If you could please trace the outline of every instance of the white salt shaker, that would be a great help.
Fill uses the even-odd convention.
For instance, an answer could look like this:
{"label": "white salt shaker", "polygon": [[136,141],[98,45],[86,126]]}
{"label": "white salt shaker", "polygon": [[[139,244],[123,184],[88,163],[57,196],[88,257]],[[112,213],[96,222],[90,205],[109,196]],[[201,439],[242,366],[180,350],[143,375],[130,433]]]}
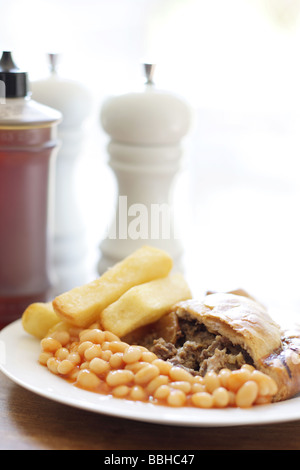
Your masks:
{"label": "white salt shaker", "polygon": [[147,244],[160,248],[168,252],[174,258],[174,265],[180,265],[183,250],[181,242],[176,233],[175,223],[173,211],[172,190],[174,179],[180,168],[183,151],[182,141],[189,131],[191,123],[191,111],[189,105],[182,99],[167,91],[159,90],[153,82],[154,64],[145,64],[146,82],[142,91],[129,93],[110,98],[103,104],[101,112],[101,125],[110,138],[108,145],[109,164],[117,179],[118,193],[116,211],[106,237],[100,245],[101,255],[98,266],[99,274],[141,246]]}
{"label": "white salt shaker", "polygon": [[56,159],[55,178],[54,238],[53,261],[57,279],[57,287],[59,291],[67,290],[86,281],[85,277],[88,270],[86,263],[88,249],[86,224],[79,198],[76,180],[76,175],[86,133],[85,122],[91,113],[92,105],[92,99],[89,91],[86,86],[78,81],[65,78],[58,73],[58,63],[61,57],[57,54],[49,54],[50,68],[50,75],[42,80],[32,82],[32,95],[36,100],[60,111],[63,117],[58,129],[58,135],[60,142],[60,148]]}

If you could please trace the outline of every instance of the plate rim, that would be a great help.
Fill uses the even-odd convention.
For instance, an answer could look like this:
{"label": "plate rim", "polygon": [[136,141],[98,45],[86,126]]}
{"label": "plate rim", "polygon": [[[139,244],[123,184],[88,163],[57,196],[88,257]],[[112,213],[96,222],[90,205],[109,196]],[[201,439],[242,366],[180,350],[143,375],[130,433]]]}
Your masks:
{"label": "plate rim", "polygon": [[[108,416],[142,422],[163,425],[189,427],[229,427],[272,424],[300,420],[300,407],[297,415],[293,406],[294,401],[300,401],[300,395],[282,402],[254,407],[246,410],[237,408],[215,409],[206,410],[189,407],[175,408],[148,403],[135,402],[130,400],[116,398],[73,387],[70,383],[56,376],[38,364],[38,360],[34,361],[33,355],[38,353],[40,343],[38,339],[32,337],[23,330],[21,318],[8,325],[0,331],[0,371],[9,379],[16,384],[33,393],[50,400],[71,407]],[[29,343],[32,350],[26,352],[33,360],[31,365],[33,369],[41,367],[41,379],[44,375],[48,387],[36,386],[31,375],[26,380],[14,372],[14,359],[7,359],[9,348],[17,347],[10,341],[12,337],[16,339],[18,353],[23,352],[18,350],[18,345],[21,338]],[[67,398],[62,393],[65,389],[71,393]],[[276,414],[276,409],[280,412]]]}

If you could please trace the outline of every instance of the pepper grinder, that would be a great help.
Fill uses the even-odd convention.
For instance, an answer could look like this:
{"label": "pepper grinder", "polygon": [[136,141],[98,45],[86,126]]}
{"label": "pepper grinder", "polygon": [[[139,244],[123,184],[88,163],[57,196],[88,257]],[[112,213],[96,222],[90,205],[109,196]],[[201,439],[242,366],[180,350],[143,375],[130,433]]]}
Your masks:
{"label": "pepper grinder", "polygon": [[118,192],[115,213],[105,238],[100,245],[101,255],[98,265],[98,273],[102,273],[112,265],[122,259],[141,246],[147,244],[165,250],[172,256],[175,266],[181,266],[183,247],[176,231],[173,209],[172,194],[174,179],[180,168],[183,151],[182,141],[189,131],[191,123],[191,109],[183,99],[169,92],[157,88],[154,79],[155,64],[143,64],[146,80],[141,91],[131,92],[109,98],[103,104],[100,117],[102,128],[110,138],[107,148],[109,159],[108,164],[116,176]]}
{"label": "pepper grinder", "polygon": [[56,161],[55,184],[54,259],[53,263],[55,268],[58,293],[68,290],[77,285],[82,284],[87,280],[87,261],[88,246],[85,219],[78,195],[78,189],[76,177],[81,154],[85,137],[85,123],[91,112],[92,100],[89,92],[85,86],[78,81],[65,78],[59,72],[60,54],[49,54],[50,73],[48,77],[32,82],[32,95],[38,101],[58,110],[62,113],[63,119],[58,128],[58,134],[61,144]]}

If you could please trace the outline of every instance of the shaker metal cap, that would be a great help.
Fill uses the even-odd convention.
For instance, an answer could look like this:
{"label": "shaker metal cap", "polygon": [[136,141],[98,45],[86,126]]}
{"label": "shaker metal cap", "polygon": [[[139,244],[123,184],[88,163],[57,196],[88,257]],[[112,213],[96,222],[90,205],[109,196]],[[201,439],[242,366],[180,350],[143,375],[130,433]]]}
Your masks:
{"label": "shaker metal cap", "polygon": [[154,64],[145,63],[144,66],[144,71],[146,78],[146,84],[149,85],[153,85],[154,83],[153,78],[155,70],[156,65]]}

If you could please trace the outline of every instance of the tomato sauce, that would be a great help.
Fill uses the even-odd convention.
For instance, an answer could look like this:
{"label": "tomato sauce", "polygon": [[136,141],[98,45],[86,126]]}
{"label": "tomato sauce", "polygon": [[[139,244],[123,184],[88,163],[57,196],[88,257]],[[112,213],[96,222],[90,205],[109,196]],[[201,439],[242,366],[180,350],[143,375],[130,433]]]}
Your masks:
{"label": "tomato sauce", "polygon": [[56,142],[53,137],[53,127],[31,128],[2,128],[0,123],[0,328],[20,317],[28,305],[36,301],[45,301],[50,287],[49,262],[49,252],[50,228],[49,217],[50,213],[49,200],[51,159]]}

